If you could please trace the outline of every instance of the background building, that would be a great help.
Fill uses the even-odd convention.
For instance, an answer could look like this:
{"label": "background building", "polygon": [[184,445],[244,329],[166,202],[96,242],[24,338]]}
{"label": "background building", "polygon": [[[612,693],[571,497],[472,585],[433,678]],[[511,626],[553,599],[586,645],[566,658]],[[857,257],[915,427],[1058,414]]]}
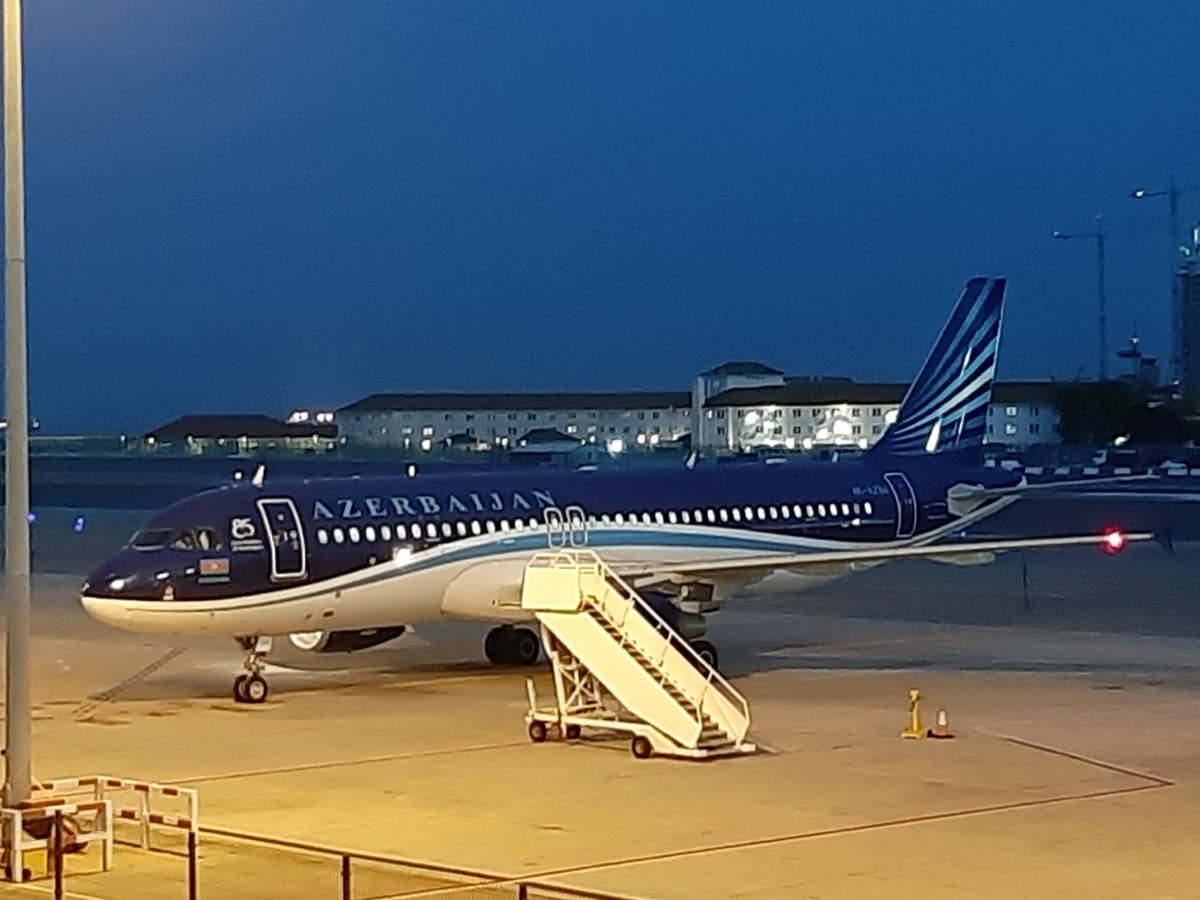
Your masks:
{"label": "background building", "polygon": [[1200,223],[1193,229],[1191,246],[1181,248],[1181,255],[1176,274],[1176,287],[1178,326],[1176,330],[1178,345],[1175,349],[1181,392],[1194,407],[1200,397]]}
{"label": "background building", "polygon": [[[341,438],[348,446],[414,452],[456,447],[479,450],[516,448],[528,433],[548,428],[580,443],[598,445],[613,453],[688,445],[706,455],[752,452],[761,448],[800,450],[870,447],[894,419],[908,385],[856,383],[848,379],[794,379],[759,363],[737,362],[716,368],[695,378],[692,396],[681,392],[449,394],[374,394],[340,409],[336,416]],[[1054,384],[1039,382],[997,383],[988,419],[988,441],[1013,449],[1059,442],[1059,415],[1052,398]]]}

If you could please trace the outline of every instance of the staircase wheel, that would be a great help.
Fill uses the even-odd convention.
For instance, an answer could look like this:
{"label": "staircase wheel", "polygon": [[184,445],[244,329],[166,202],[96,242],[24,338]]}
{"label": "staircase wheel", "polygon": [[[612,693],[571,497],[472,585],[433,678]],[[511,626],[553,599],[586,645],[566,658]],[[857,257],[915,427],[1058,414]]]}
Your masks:
{"label": "staircase wheel", "polygon": [[576,740],[580,738],[581,734],[581,727],[577,724],[568,724],[565,728],[565,738],[569,740]]}
{"label": "staircase wheel", "polygon": [[653,749],[651,742],[646,736],[638,735],[631,740],[631,751],[633,756],[638,759],[647,759],[652,755]]}
{"label": "staircase wheel", "polygon": [[540,743],[545,741],[547,737],[547,728],[545,723],[536,720],[529,723],[528,728],[528,734],[532,742],[536,743]]}

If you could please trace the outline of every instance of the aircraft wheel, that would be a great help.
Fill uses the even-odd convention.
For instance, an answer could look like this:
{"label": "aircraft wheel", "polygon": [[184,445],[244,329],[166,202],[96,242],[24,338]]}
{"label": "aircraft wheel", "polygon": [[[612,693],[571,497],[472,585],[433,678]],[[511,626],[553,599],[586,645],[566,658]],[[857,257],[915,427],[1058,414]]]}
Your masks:
{"label": "aircraft wheel", "polygon": [[531,741],[535,743],[540,743],[545,741],[547,737],[547,728],[545,723],[536,720],[529,723],[528,732]]}
{"label": "aircraft wheel", "polygon": [[245,686],[249,676],[244,673],[235,679],[232,690],[234,702],[244,703],[249,701],[246,694]]}
{"label": "aircraft wheel", "polygon": [[507,649],[508,661],[512,664],[524,666],[530,666],[537,663],[541,650],[539,638],[535,632],[526,628],[515,629],[511,636]]}
{"label": "aircraft wheel", "polygon": [[719,667],[719,657],[717,649],[714,644],[706,640],[698,640],[691,643],[693,650],[706,662],[715,669]]}
{"label": "aircraft wheel", "polygon": [[653,749],[650,741],[646,736],[638,735],[631,740],[631,751],[633,756],[638,759],[647,759],[652,755]]}
{"label": "aircraft wheel", "polygon": [[245,697],[245,702],[256,704],[264,702],[268,695],[269,691],[267,682],[261,675],[255,674],[247,677],[243,689]]}
{"label": "aircraft wheel", "polygon": [[484,644],[485,655],[492,664],[506,664],[509,660],[509,646],[511,642],[512,628],[498,627],[490,630],[485,637]]}
{"label": "aircraft wheel", "polygon": [[581,727],[577,724],[570,724],[565,727],[564,735],[567,740],[576,740],[580,738],[581,734]]}

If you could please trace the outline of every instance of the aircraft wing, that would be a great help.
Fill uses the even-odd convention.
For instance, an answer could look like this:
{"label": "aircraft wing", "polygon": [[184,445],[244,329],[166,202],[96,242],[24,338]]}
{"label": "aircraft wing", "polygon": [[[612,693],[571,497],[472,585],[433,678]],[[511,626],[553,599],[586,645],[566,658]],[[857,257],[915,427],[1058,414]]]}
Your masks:
{"label": "aircraft wing", "polygon": [[807,569],[824,569],[904,559],[925,559],[964,564],[989,561],[994,555],[1011,551],[1076,546],[1106,547],[1111,552],[1120,551],[1127,543],[1154,540],[1157,536],[1149,532],[1126,533],[1113,532],[1105,535],[1076,535],[1057,537],[1006,539],[940,544],[865,547],[852,549],[824,550],[787,554],[783,553],[722,559],[709,559],[687,563],[667,563],[660,566],[646,563],[618,565],[614,567],[623,578],[681,578],[713,581],[761,576],[783,570],[802,572]]}

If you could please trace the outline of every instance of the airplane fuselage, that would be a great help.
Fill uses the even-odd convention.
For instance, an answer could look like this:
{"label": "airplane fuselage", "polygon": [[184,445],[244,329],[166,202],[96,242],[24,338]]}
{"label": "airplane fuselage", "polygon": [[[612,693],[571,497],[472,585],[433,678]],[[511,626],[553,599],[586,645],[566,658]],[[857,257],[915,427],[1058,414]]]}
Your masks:
{"label": "airplane fuselage", "polygon": [[[958,483],[998,489],[1018,484],[1021,476],[1000,470],[950,464],[944,459],[868,457],[837,463],[738,464],[672,468],[512,471],[407,477],[339,478],[231,484],[185,499],[158,514],[120,553],[92,571],[83,589],[83,604],[97,619],[138,632],[246,635],[372,628],[450,618],[499,622],[527,619],[514,605],[525,560],[555,543],[583,541],[613,563],[662,570],[708,558],[783,556],[873,545],[898,548],[933,539],[964,525],[947,507],[947,490]],[[968,518],[974,522],[988,513],[986,506]]]}

